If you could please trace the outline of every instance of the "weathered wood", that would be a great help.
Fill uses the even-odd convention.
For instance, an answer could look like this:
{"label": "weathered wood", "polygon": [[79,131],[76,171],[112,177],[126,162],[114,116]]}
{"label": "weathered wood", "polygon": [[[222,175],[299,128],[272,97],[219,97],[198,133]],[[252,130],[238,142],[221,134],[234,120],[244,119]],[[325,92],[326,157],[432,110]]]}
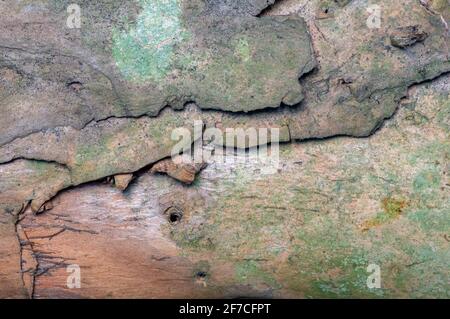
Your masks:
{"label": "weathered wood", "polygon": [[[180,298],[219,297],[448,298],[450,157],[449,81],[448,1],[384,1],[381,27],[369,28],[365,9],[371,1],[282,1],[268,11],[261,11],[275,1],[210,1],[204,12],[203,1],[167,1],[174,24],[160,30],[159,20],[158,9],[136,2],[84,1],[87,11],[83,32],[63,30],[66,11],[55,1],[0,3],[0,7],[12,13],[0,21],[6,32],[0,33],[0,110],[0,275],[0,298]],[[175,142],[170,136],[175,128],[190,127],[194,120],[203,120],[206,129],[249,128],[280,129],[281,146],[279,167],[254,162],[254,157],[235,162],[213,162],[200,174],[201,166],[184,167],[167,159]],[[383,285],[374,288],[368,284],[372,266],[379,267]],[[190,185],[150,173],[163,172]],[[298,15],[302,17],[264,17],[275,13]],[[344,138],[304,141],[343,135],[365,139]],[[169,42],[153,39],[154,28]],[[173,53],[159,56],[160,45]],[[137,29],[145,46],[133,37]],[[278,107],[281,102],[290,105],[302,101],[302,105]],[[81,287],[76,288],[78,268]]]}
{"label": "weathered wood", "polygon": [[[195,275],[195,265],[189,260],[180,255],[180,249],[162,233],[160,227],[167,222],[167,218],[159,212],[157,199],[149,189],[142,189],[137,194],[133,191],[132,199],[108,185],[90,185],[66,192],[54,200],[54,208],[39,215],[34,215],[28,210],[21,225],[33,249],[33,254],[38,263],[34,278],[33,298],[122,298],[126,297],[165,298],[208,297],[221,296]],[[67,283],[69,274],[67,270],[69,265],[79,265],[81,269],[81,289],[69,289]]]}
{"label": "weathered wood", "polygon": [[21,249],[15,229],[15,216],[0,215],[0,294],[0,298],[26,298],[27,294],[24,288],[21,271]]}

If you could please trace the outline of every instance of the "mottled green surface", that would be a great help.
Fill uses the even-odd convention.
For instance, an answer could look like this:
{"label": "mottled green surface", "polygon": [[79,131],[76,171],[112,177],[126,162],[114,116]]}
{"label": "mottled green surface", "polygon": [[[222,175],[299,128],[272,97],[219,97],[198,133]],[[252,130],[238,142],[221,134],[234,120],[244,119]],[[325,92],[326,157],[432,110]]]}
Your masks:
{"label": "mottled green surface", "polygon": [[175,46],[184,41],[187,41],[187,36],[182,23],[182,12],[181,1],[177,0],[158,0],[154,1],[146,0],[141,0],[140,4],[142,8],[140,13],[136,19],[135,26],[128,26],[126,31],[113,30],[113,56],[119,69],[126,78],[132,81],[158,81],[163,80],[174,67]]}
{"label": "mottled green surface", "polygon": [[[66,25],[68,0],[49,0],[34,3],[18,2],[12,5],[2,4],[1,12],[10,12],[2,27],[8,28],[14,20],[12,29],[0,37],[2,56],[0,63],[29,81],[9,92],[0,91],[1,96],[14,94],[18,99],[33,94],[38,111],[30,112],[30,106],[17,103],[12,107],[5,101],[0,104],[8,110],[0,120],[0,145],[18,137],[56,126],[70,126],[81,128],[92,120],[102,120],[110,117],[139,116],[145,115],[156,116],[167,105],[180,110],[186,102],[196,101],[201,108],[241,112],[280,107],[281,103],[297,104],[303,97],[298,78],[315,66],[310,38],[302,19],[295,17],[291,19],[258,18],[238,10],[261,4],[243,3],[234,6],[217,3],[205,8],[205,2],[198,0],[136,0],[123,2],[82,0],[77,3],[81,10],[81,29],[69,29]],[[16,109],[22,116],[18,119],[21,130],[8,125],[16,118],[9,110]],[[29,21],[39,20],[42,25],[38,28],[28,28]],[[67,89],[74,82],[82,85],[78,91],[72,92]],[[239,15],[222,12],[223,7],[227,12],[240,11]]]}
{"label": "mottled green surface", "polygon": [[[9,12],[0,23],[8,32],[1,33],[0,88],[0,209],[7,214],[17,213],[30,201],[34,212],[63,189],[117,174],[134,172],[171,154],[171,131],[179,126],[192,127],[193,119],[199,117],[216,127],[282,127],[282,142],[305,141],[281,147],[283,167],[276,175],[260,175],[258,168],[237,166],[211,179],[198,179],[192,188],[185,188],[182,194],[194,191],[208,194],[199,204],[188,198],[191,206],[197,205],[178,227],[164,230],[180,249],[180,255],[198,263],[199,271],[208,271],[207,280],[217,287],[247,287],[250,295],[310,297],[448,297],[449,234],[449,89],[447,76],[415,91],[414,84],[432,80],[449,71],[448,37],[439,13],[430,13],[417,1],[385,2],[382,29],[370,30],[366,25],[368,1],[339,1],[327,17],[305,16],[308,25],[300,18],[256,17],[267,1],[235,2],[210,1],[207,7],[200,1],[80,1],[84,14],[81,30],[64,29],[68,1],[52,1],[0,3],[1,12]],[[422,43],[403,49],[392,47],[388,41],[391,30],[412,23],[419,23],[429,35]],[[382,273],[382,290],[368,290],[366,266],[379,263]],[[330,1],[309,1],[304,4],[309,13],[330,5]],[[178,112],[163,109],[167,104],[179,110],[189,101],[195,101],[203,111],[193,108]],[[366,139],[337,138],[324,140],[309,140],[342,135],[362,136]],[[400,111],[375,135],[368,137],[395,113],[400,103]],[[446,16],[445,5],[439,2],[434,8]],[[313,35],[314,53],[309,36]]]}
{"label": "mottled green surface", "polygon": [[[214,281],[222,264],[234,265],[234,282],[253,287],[255,295],[262,292],[269,296],[298,296],[310,298],[388,298],[448,298],[450,293],[449,278],[450,185],[449,181],[450,145],[448,89],[450,84],[448,76],[435,83],[421,86],[388,124],[373,136],[367,139],[340,138],[283,146],[281,152],[283,167],[279,173],[265,176],[258,173],[258,166],[248,164],[226,169],[227,175],[218,186],[211,177],[222,173],[207,170],[196,186],[199,191],[217,187],[213,195],[216,201],[211,207],[197,208],[197,214],[184,224],[172,229],[170,234],[186,255],[194,260],[208,257],[211,265],[211,284],[221,284]],[[369,263],[381,266],[382,289],[369,289],[366,284]],[[418,123],[411,119],[418,115],[429,120]]]}

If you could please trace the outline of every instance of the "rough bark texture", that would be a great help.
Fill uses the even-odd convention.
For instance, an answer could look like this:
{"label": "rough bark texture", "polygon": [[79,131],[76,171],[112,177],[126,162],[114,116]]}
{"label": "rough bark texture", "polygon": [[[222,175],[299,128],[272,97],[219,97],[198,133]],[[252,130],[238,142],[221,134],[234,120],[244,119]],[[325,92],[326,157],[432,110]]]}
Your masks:
{"label": "rough bark texture", "polygon": [[[367,27],[369,1],[277,1],[191,0],[79,1],[82,19],[81,29],[66,29],[68,1],[1,1],[0,72],[0,297],[88,297],[448,297],[450,182],[449,30],[450,9],[447,1],[375,1],[382,9],[380,29]],[[167,160],[175,144],[170,133],[182,126],[195,134],[194,120],[201,120],[207,128],[280,128],[281,168],[267,174],[263,165],[253,162],[210,165],[200,173],[200,167],[187,167]],[[368,290],[366,266],[372,263],[382,265],[383,289]],[[82,274],[82,289],[67,289],[68,265],[80,265]],[[191,185],[185,185],[155,172],[162,172]],[[227,146],[228,136],[214,143]],[[196,134],[184,143],[194,144]],[[243,148],[264,143],[258,140]]]}

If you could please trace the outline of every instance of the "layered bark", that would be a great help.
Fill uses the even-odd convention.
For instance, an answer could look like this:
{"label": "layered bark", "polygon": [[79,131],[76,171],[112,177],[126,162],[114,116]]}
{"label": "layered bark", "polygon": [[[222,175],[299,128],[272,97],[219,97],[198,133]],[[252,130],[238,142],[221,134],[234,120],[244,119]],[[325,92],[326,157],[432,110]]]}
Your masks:
{"label": "layered bark", "polygon": [[[238,259],[224,247],[210,251],[207,237],[214,243],[213,231],[204,228],[195,212],[210,209],[207,195],[197,193],[197,182],[192,188],[164,184],[163,177],[147,177],[146,171],[164,172],[183,181],[193,182],[198,169],[187,170],[165,160],[176,143],[170,133],[181,126],[193,132],[195,119],[225,132],[227,128],[280,128],[280,143],[338,136],[368,137],[396,112],[400,103],[413,85],[435,79],[450,70],[447,21],[449,17],[448,3],[437,1],[380,2],[383,14],[380,28],[371,28],[368,24],[367,1],[287,1],[264,11],[274,1],[157,1],[153,7],[146,0],[121,3],[81,1],[84,22],[81,29],[64,29],[67,15],[65,2],[49,0],[33,4],[18,2],[0,4],[5,17],[0,22],[6,31],[0,35],[0,109],[0,204],[2,245],[0,249],[2,297],[61,297],[175,297],[236,296],[240,294],[272,296],[308,296],[310,284],[318,280],[307,275],[295,290],[284,283],[293,271],[270,268],[277,257],[271,255],[267,264],[259,242],[253,254],[240,251]],[[66,268],[72,261],[87,272],[88,289],[74,292],[65,288]],[[166,211],[188,205],[187,222],[167,233],[160,229]],[[106,186],[87,186],[58,198],[60,208],[50,201],[65,189],[115,177],[117,187],[128,190],[123,194]],[[449,135],[442,109],[431,109],[432,134],[438,134],[437,140]],[[383,193],[381,209],[394,210],[393,215],[402,215],[407,202]],[[134,210],[143,211],[147,204],[133,204],[127,197],[127,191],[137,198],[146,194],[153,200],[153,215],[133,216]],[[96,220],[99,209],[118,211],[118,220],[105,213],[101,222]],[[223,266],[205,264],[211,255],[227,259]],[[370,229],[381,222],[374,217],[360,223],[361,228]],[[448,168],[445,142],[437,166]],[[417,172],[417,187],[435,182]],[[291,247],[286,253],[292,259],[295,254],[285,236],[278,245]],[[167,191],[170,204],[159,204],[162,189]],[[267,196],[272,203],[263,204],[281,212],[275,197]],[[272,17],[281,8],[297,16]],[[154,179],[163,184],[160,189],[145,189]],[[288,208],[288,215],[296,221],[298,206]],[[165,11],[170,24],[162,24],[159,10]],[[342,168],[343,164],[320,172],[327,174]],[[300,230],[303,224],[294,222],[292,233]],[[209,274],[209,267],[215,268],[213,278],[199,274]],[[392,284],[400,297],[408,294]],[[268,267],[276,273],[275,279],[266,274]],[[443,296],[422,290],[422,296]],[[320,199],[308,192],[308,202]],[[246,200],[231,194],[245,207]],[[134,173],[138,184],[128,184]],[[242,280],[228,281],[232,273]],[[440,274],[442,264],[437,262],[434,266]],[[179,282],[177,291],[171,288],[172,282]],[[232,230],[216,234],[233,236]],[[357,290],[351,296],[365,295],[363,291]],[[355,237],[374,244],[374,239]],[[180,192],[172,193],[172,187],[181,187]],[[81,214],[76,202],[83,202]],[[199,242],[199,247],[184,247]],[[216,218],[212,224],[221,229]],[[151,274],[143,280],[140,273]],[[435,245],[446,245],[439,239]],[[310,273],[317,271],[309,264]],[[353,197],[349,191],[343,198]],[[110,200],[98,202],[102,196]],[[190,254],[198,248],[202,253]],[[446,257],[437,252],[437,259]],[[420,117],[414,111],[409,116]]]}

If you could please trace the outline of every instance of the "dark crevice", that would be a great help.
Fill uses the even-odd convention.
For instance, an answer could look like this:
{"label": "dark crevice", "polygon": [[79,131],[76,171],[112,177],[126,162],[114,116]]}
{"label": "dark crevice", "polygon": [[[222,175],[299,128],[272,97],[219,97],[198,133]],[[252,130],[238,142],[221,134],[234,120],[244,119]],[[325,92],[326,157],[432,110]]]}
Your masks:
{"label": "dark crevice", "polygon": [[69,171],[70,173],[70,169],[67,164],[58,162],[57,161],[40,159],[24,157],[20,156],[22,157],[16,157],[8,161],[2,162],[0,162],[0,166],[4,165],[8,165],[13,163],[17,161],[31,161],[41,163],[49,164],[59,166]]}
{"label": "dark crevice", "polygon": [[[31,201],[28,201],[27,204],[22,205],[22,209],[18,213],[14,225],[15,229],[15,233],[18,241],[19,249],[20,274],[24,292],[27,294],[30,299],[34,299],[35,286],[35,282],[36,272],[39,266],[38,258],[37,260],[33,245],[29,239],[25,231],[22,229],[21,233],[26,237],[22,239],[19,233],[20,222],[26,217],[22,216],[31,205]],[[36,268],[22,269],[25,262],[23,258],[23,252],[25,244],[30,249],[32,258],[34,259],[36,264]],[[24,276],[27,272],[31,274],[31,287],[28,288],[25,281]]]}
{"label": "dark crevice", "polygon": [[267,13],[271,11],[274,7],[280,3],[287,1],[285,0],[274,0],[276,1],[272,4],[271,5],[269,1],[267,1],[268,6],[261,11],[260,13],[255,16],[257,17],[261,17],[267,15]]}
{"label": "dark crevice", "polygon": [[83,84],[81,82],[77,81],[73,81],[66,84],[66,86],[70,89],[77,93],[79,93],[83,88]]}

